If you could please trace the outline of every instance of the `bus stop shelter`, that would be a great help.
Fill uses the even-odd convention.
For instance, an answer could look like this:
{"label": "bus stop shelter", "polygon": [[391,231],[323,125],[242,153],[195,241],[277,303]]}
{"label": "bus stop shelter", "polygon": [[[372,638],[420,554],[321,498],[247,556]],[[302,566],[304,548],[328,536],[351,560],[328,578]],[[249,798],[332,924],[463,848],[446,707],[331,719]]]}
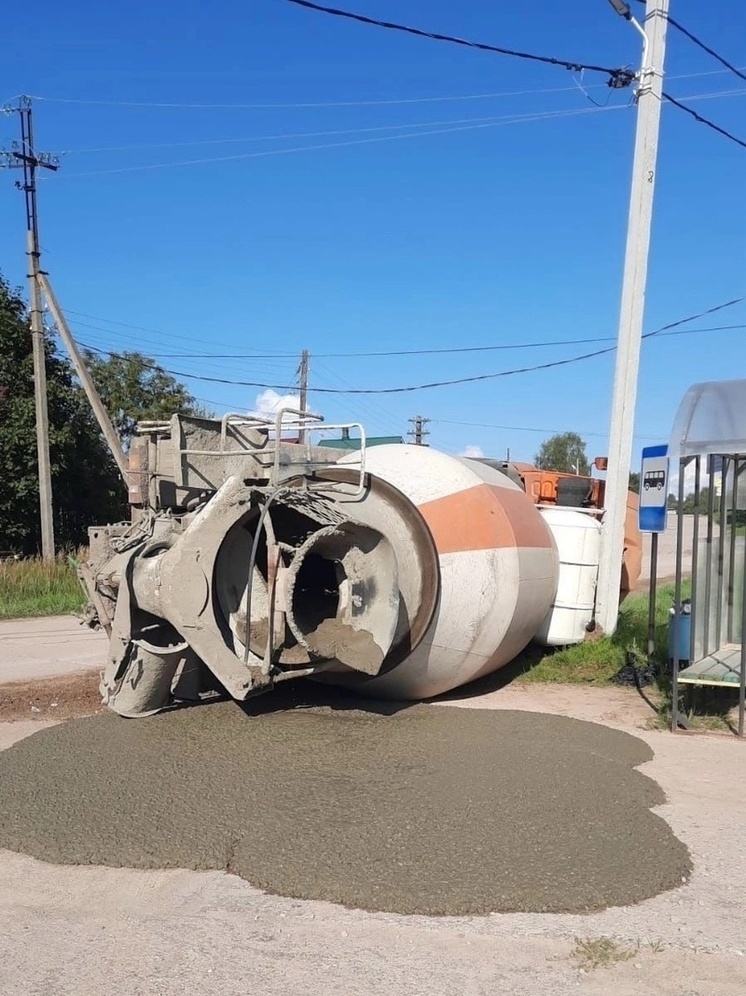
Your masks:
{"label": "bus stop shelter", "polygon": [[[672,474],[678,473],[678,522],[673,650],[672,729],[685,725],[679,707],[681,685],[727,687],[739,692],[738,735],[743,737],[746,706],[746,588],[744,581],[746,566],[746,379],[695,384],[686,394],[677,413],[669,447]],[[691,609],[687,659],[684,659],[685,616],[682,612],[683,576],[683,511],[685,496],[693,491],[693,530],[691,576]]]}

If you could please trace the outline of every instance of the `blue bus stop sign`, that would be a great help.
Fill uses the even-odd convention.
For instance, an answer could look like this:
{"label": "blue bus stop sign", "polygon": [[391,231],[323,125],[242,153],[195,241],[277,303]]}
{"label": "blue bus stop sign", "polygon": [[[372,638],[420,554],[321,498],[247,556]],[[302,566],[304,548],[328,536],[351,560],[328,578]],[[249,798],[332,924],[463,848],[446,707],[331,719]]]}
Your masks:
{"label": "blue bus stop sign", "polygon": [[642,452],[642,462],[639,486],[640,495],[639,506],[639,528],[641,532],[660,533],[666,531],[667,516],[669,463],[668,456],[668,447],[664,445],[645,447]]}

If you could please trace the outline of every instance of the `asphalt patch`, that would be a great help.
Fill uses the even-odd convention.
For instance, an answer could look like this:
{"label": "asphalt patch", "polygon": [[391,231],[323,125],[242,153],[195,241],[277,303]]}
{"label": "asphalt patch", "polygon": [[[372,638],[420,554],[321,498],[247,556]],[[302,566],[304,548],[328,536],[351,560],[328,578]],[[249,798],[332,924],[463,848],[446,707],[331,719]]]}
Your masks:
{"label": "asphalt patch", "polygon": [[687,848],[651,808],[666,801],[660,787],[635,769],[653,756],[648,746],[637,738],[597,725],[555,716],[427,705],[376,712],[375,706],[278,710],[261,706],[250,715],[230,701],[133,720],[102,714],[46,729],[0,753],[0,846],[55,863],[141,868],[224,869],[272,894],[329,901],[368,910],[435,915],[483,914],[493,911],[581,912],[634,903],[679,885],[691,869]]}

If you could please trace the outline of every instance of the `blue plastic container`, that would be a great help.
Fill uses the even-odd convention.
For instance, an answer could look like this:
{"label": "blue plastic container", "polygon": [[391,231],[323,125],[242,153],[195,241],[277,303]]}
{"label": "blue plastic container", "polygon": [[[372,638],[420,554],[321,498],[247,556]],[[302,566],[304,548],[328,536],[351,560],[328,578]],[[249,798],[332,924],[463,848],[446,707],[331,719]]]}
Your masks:
{"label": "blue plastic container", "polygon": [[[679,619],[678,650],[679,666],[683,667],[689,665],[691,633],[691,604],[688,599],[681,603],[681,610]],[[668,640],[668,653],[669,665],[672,669],[676,650],[675,635],[675,607],[672,606],[669,611]]]}

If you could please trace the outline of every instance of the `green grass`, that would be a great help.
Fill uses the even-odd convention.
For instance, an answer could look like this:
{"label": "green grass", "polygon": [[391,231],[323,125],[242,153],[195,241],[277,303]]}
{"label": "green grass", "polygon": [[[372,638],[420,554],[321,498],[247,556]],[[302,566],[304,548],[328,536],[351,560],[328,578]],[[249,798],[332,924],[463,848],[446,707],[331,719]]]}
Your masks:
{"label": "green grass", "polygon": [[10,619],[23,617],[65,614],[81,610],[85,603],[85,596],[74,569],[67,556],[60,556],[50,563],[36,558],[0,563],[0,619]]}
{"label": "green grass", "polygon": [[[700,686],[686,686],[682,689],[680,701],[680,713],[685,716],[691,729],[718,733],[727,732],[736,732],[737,718],[734,714],[738,698],[737,689]],[[662,693],[656,716],[650,720],[650,729],[670,729],[672,721],[671,683],[667,676],[659,683]]]}
{"label": "green grass", "polygon": [[[610,637],[590,638],[584,643],[546,654],[538,659],[529,657],[526,661],[526,669],[518,677],[519,682],[568,683],[606,686],[625,663],[627,654],[632,653],[640,662],[646,657],[647,639],[648,593],[628,595],[621,607],[619,623],[616,632]],[[656,602],[656,660],[666,662],[669,610],[673,602],[674,586],[670,584],[659,587]],[[689,597],[689,587],[687,582],[682,595]]]}
{"label": "green grass", "polygon": [[[508,670],[506,676],[521,683],[554,683],[608,686],[630,656],[637,666],[646,664],[648,601],[647,592],[628,596],[621,607],[618,627],[613,636],[594,639],[592,634],[585,643],[548,653],[532,645]],[[724,688],[694,688],[684,685],[680,691],[680,710],[693,730],[723,732],[735,730],[733,713],[737,698],[736,690]],[[674,584],[660,586],[656,595],[655,662],[658,666],[657,680],[650,688],[649,702],[657,712],[650,722],[650,728],[668,729],[671,724],[671,678],[667,669],[669,612],[674,600]],[[691,591],[691,583],[685,580],[682,591],[683,598],[689,598]]]}
{"label": "green grass", "polygon": [[609,967],[617,963],[631,960],[640,952],[639,944],[635,949],[620,944],[608,937],[599,938],[575,938],[575,946],[570,955],[572,961],[581,969],[586,972],[604,967]]}
{"label": "green grass", "polygon": [[655,955],[665,950],[665,946],[660,940],[651,940],[643,947],[639,939],[635,945],[622,944],[608,937],[590,938],[583,938],[577,937],[570,958],[581,971],[588,972],[600,968],[606,968],[618,963],[632,960],[639,955],[648,950]]}

